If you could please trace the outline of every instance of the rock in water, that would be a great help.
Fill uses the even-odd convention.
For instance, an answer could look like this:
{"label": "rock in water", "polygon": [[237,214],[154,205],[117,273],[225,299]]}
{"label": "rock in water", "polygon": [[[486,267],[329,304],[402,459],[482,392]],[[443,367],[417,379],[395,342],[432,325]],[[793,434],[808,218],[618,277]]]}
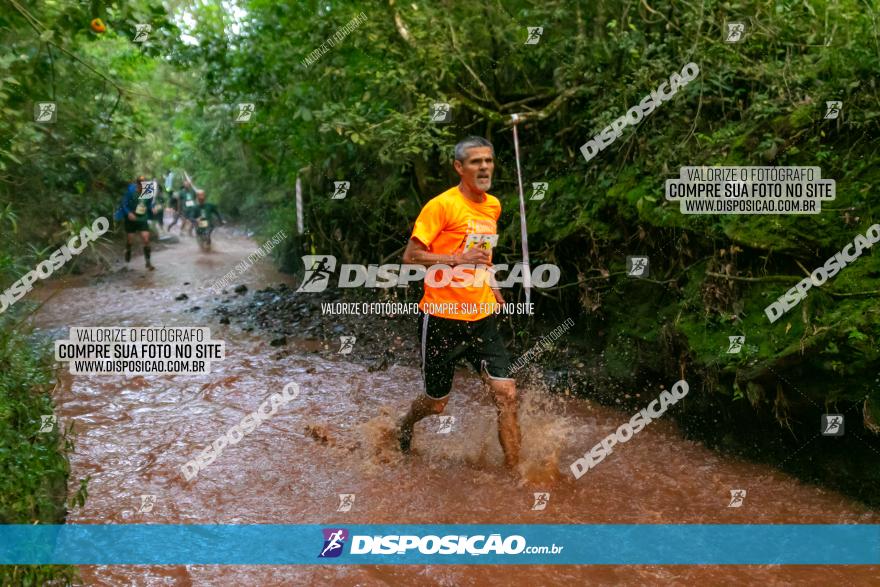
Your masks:
{"label": "rock in water", "polygon": [[385,351],[381,357],[377,360],[372,363],[368,366],[368,372],[384,371],[387,370],[388,366],[389,359],[391,358],[391,354],[389,351]]}

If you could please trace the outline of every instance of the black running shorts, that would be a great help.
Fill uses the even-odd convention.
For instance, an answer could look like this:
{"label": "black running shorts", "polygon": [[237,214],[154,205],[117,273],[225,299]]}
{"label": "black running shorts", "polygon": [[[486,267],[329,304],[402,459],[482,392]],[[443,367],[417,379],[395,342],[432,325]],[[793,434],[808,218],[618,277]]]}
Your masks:
{"label": "black running shorts", "polygon": [[458,359],[464,358],[480,373],[486,373],[491,379],[512,380],[509,374],[510,360],[499,331],[496,316],[492,315],[476,321],[455,320],[419,313],[419,337],[422,360],[424,388],[428,396],[435,399],[441,399],[449,394],[453,380],[455,367]]}
{"label": "black running shorts", "polygon": [[126,233],[145,232],[149,232],[149,228],[148,223],[146,219],[132,221],[126,217],[124,223],[125,231]]}

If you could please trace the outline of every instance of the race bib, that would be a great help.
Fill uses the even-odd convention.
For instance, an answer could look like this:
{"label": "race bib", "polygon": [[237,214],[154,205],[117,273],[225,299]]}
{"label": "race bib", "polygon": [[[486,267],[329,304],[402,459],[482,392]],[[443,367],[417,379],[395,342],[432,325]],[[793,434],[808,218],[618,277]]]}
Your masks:
{"label": "race bib", "polygon": [[195,205],[193,201],[192,200],[188,200],[185,202],[185,206],[187,207],[191,207]]}
{"label": "race bib", "polygon": [[477,248],[485,250],[490,250],[496,246],[498,241],[498,234],[468,234],[465,245],[465,250],[468,250],[472,248]]}
{"label": "race bib", "polygon": [[200,218],[198,222],[198,226],[201,228],[207,228],[209,224],[208,220],[203,218]]}
{"label": "race bib", "polygon": [[136,208],[135,210],[135,214],[138,215],[142,215],[146,213],[146,204],[142,203],[139,203]]}

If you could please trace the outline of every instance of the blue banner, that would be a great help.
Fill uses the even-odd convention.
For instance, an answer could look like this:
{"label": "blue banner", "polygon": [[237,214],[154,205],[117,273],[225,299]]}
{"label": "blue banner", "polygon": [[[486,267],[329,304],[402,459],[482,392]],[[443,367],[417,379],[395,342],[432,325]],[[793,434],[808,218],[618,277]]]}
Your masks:
{"label": "blue banner", "polygon": [[158,565],[213,564],[247,565],[328,564],[734,564],[758,565],[779,564],[841,565],[862,564],[880,565],[880,525],[650,525],[212,525],[67,525],[0,525],[0,564],[75,564],[86,565],[133,564]]}

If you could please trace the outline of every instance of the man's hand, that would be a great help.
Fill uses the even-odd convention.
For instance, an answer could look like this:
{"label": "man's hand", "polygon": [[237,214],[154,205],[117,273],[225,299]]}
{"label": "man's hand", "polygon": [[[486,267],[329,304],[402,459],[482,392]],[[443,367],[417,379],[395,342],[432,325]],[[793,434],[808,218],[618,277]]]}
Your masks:
{"label": "man's hand", "polygon": [[491,261],[491,254],[489,251],[475,247],[464,252],[463,254],[454,256],[457,264],[489,265]]}
{"label": "man's hand", "polygon": [[130,221],[136,221],[136,217],[134,213],[130,212],[129,212],[127,216]]}
{"label": "man's hand", "polygon": [[444,264],[452,266],[466,264],[491,266],[491,250],[480,249],[476,247],[459,254],[442,254],[432,253],[427,250],[427,247],[416,239],[411,238],[403,255],[403,263],[421,265],[428,267],[438,264]]}

